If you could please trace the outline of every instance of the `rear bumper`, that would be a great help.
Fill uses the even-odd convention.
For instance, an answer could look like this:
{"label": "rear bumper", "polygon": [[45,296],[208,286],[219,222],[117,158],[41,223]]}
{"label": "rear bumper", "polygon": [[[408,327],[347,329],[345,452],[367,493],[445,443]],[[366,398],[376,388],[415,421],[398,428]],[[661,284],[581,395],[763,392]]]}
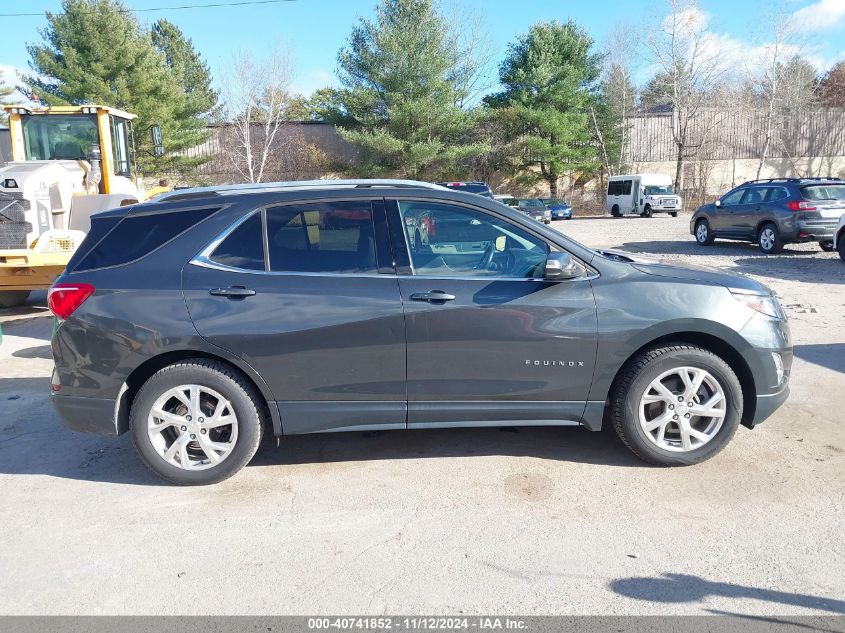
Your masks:
{"label": "rear bumper", "polygon": [[783,236],[789,241],[800,242],[825,241],[833,241],[838,223],[838,219],[834,219],[829,221],[820,220],[802,221],[795,222],[791,227],[787,226],[782,232]]}
{"label": "rear bumper", "polygon": [[51,399],[54,407],[66,427],[74,431],[92,433],[102,435],[118,435],[117,426],[115,420],[115,400],[64,395],[53,395]]}

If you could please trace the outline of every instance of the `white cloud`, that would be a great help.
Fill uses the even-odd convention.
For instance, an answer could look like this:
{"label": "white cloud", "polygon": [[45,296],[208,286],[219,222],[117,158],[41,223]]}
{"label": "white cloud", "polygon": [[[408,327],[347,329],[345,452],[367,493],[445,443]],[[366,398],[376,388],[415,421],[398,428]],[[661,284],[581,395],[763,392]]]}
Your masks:
{"label": "white cloud", "polygon": [[814,3],[800,9],[793,14],[792,19],[796,27],[800,28],[806,31],[818,31],[839,29],[845,26],[845,0],[819,0]]}
{"label": "white cloud", "polygon": [[[22,71],[14,66],[6,64],[0,64],[0,72],[2,72],[2,82],[4,86],[14,87],[20,84],[20,76]],[[9,96],[8,100],[12,102],[23,102],[27,100],[27,97],[19,92],[16,92]]]}

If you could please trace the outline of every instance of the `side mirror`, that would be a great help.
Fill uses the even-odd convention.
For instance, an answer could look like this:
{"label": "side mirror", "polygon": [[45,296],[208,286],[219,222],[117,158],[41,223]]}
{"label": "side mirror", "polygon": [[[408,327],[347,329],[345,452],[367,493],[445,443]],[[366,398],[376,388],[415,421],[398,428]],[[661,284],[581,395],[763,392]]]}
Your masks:
{"label": "side mirror", "polygon": [[151,137],[153,148],[153,152],[154,156],[159,157],[163,156],[165,152],[163,144],[162,131],[160,125],[157,124],[152,126],[151,131]]}
{"label": "side mirror", "polygon": [[717,208],[722,206],[721,200],[717,199],[714,203],[714,206],[717,207]]}
{"label": "side mirror", "polygon": [[582,273],[582,269],[573,259],[570,254],[562,252],[549,252],[545,265],[544,274],[545,279],[554,280],[564,280],[578,278]]}

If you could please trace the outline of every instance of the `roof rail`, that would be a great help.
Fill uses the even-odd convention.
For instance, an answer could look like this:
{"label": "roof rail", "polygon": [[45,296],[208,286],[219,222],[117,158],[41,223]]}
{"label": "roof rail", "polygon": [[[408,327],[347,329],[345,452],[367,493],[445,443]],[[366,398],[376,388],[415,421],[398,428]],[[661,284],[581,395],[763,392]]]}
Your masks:
{"label": "roof rail", "polygon": [[838,177],[803,177],[799,178],[795,177],[784,177],[780,178],[758,179],[745,181],[743,184],[771,183],[776,182],[784,182],[797,183],[805,181],[826,181],[841,182],[842,179]]}
{"label": "roof rail", "polygon": [[170,192],[165,192],[149,200],[155,202],[168,201],[219,195],[236,195],[242,193],[265,193],[279,191],[338,188],[370,188],[383,187],[402,188],[445,189],[441,186],[431,183],[411,180],[395,179],[355,179],[335,180],[328,179],[324,180],[312,180],[263,183],[252,183],[175,189]]}

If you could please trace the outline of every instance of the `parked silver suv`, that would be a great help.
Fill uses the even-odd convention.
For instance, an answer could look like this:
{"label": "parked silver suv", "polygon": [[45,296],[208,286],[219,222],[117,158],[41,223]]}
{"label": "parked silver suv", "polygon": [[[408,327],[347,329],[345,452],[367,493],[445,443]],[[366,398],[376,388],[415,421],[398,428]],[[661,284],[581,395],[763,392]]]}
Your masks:
{"label": "parked silver suv", "polygon": [[690,231],[700,245],[711,245],[716,238],[755,241],[765,255],[779,252],[784,244],[816,241],[825,252],[834,250],[834,231],[840,216],[845,212],[845,182],[838,178],[783,178],[749,181],[733,189],[713,203],[702,206],[694,214],[690,223]]}

